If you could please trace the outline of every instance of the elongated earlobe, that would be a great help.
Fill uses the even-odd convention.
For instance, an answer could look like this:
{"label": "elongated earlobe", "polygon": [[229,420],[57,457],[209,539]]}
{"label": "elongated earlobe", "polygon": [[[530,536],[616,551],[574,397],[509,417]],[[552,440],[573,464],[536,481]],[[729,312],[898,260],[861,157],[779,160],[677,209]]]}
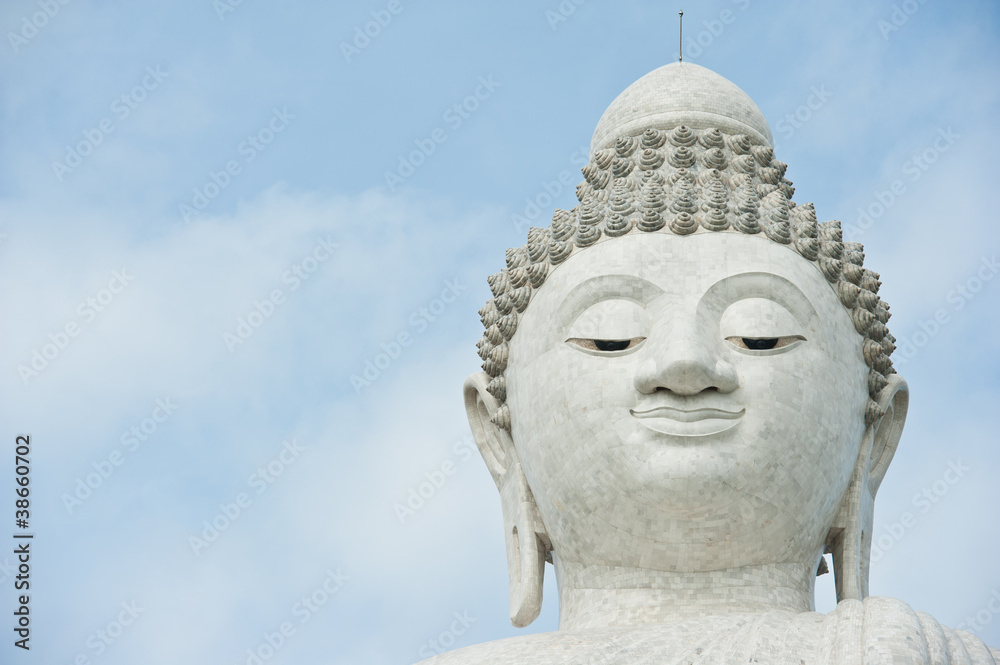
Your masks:
{"label": "elongated earlobe", "polygon": [[497,415],[505,416],[497,399],[488,391],[489,377],[485,372],[480,372],[470,376],[464,384],[464,397],[468,419],[474,438],[500,493],[504,524],[509,578],[511,623],[518,627],[528,626],[537,616],[541,610],[544,567],[546,556],[550,549],[549,540],[517,455],[509,428],[496,424]]}
{"label": "elongated earlobe", "polygon": [[850,484],[833,527],[827,538],[826,551],[832,554],[838,602],[848,599],[863,600],[868,594],[869,571],[875,496],[897,448],[905,421],[908,405],[908,390],[906,382],[897,374],[890,374],[886,379],[886,384],[876,396],[875,402],[884,414],[866,427],[860,452]]}

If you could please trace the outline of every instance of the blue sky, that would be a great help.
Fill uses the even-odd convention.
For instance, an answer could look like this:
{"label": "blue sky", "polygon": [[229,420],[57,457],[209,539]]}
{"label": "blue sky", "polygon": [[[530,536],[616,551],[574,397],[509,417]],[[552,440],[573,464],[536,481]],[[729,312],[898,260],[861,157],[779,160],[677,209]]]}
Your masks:
{"label": "blue sky", "polygon": [[[504,248],[523,244],[527,225],[545,225],[554,207],[572,207],[581,154],[605,106],[634,79],[676,58],[677,9],[685,9],[685,58],[715,70],[747,91],[767,116],[799,202],[814,201],[821,219],[840,219],[882,277],[894,333],[912,352],[896,365],[911,387],[910,416],[899,452],[878,497],[875,536],[885,545],[872,571],[872,593],[895,596],[955,627],[981,614],[975,633],[1000,646],[1000,619],[987,609],[992,593],[1000,594],[997,406],[1000,395],[1000,282],[992,266],[1000,249],[995,196],[1000,49],[997,5],[987,2],[598,2],[414,3],[112,2],[11,0],[0,7],[0,146],[0,299],[5,317],[0,387],[4,449],[0,495],[12,498],[14,436],[29,431],[33,444],[32,650],[16,662],[59,663],[238,663],[280,641],[272,663],[411,663],[444,643],[459,646],[520,634],[507,621],[506,572],[498,496],[469,439],[459,392],[463,378],[477,369],[478,309],[489,294],[484,277],[502,267]],[[445,474],[440,487],[402,524],[394,508],[422,483]],[[550,578],[542,615],[529,632],[556,629],[555,588]],[[6,554],[0,553],[0,592],[8,622],[14,595]],[[351,382],[385,349],[395,355],[366,386]],[[207,546],[191,545],[207,521],[225,525]],[[818,583],[818,608],[833,607],[831,578]],[[410,172],[399,164],[422,145],[428,154]],[[13,658],[9,627],[2,625],[2,660]],[[377,35],[344,49],[378,17]]]}

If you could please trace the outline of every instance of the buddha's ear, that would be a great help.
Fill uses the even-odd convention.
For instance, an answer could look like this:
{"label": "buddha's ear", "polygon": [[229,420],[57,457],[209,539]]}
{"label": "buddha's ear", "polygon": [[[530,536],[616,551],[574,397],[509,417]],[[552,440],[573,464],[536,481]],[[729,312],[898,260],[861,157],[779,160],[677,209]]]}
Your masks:
{"label": "buddha's ear", "polygon": [[466,379],[463,387],[464,399],[468,420],[474,439],[491,475],[499,488],[502,477],[516,456],[511,435],[509,431],[498,426],[491,420],[501,407],[499,400],[487,391],[490,377],[484,372],[477,372]]}
{"label": "buddha's ear", "polygon": [[535,620],[542,608],[542,579],[545,572],[545,561],[550,549],[549,538],[515,450],[510,431],[495,424],[492,419],[502,407],[498,399],[487,390],[489,379],[485,372],[477,372],[464,381],[465,407],[473,437],[500,492],[500,506],[503,511],[504,541],[507,548],[507,572],[510,588],[510,622],[519,628],[526,626]]}
{"label": "buddha's ear", "polygon": [[486,373],[481,372],[469,376],[464,385],[464,399],[468,418],[476,443],[500,492],[508,563],[511,623],[520,628],[528,625],[539,615],[542,599],[544,565],[551,546],[531,491],[528,485],[509,430],[494,423],[493,418],[502,407],[499,402],[487,389],[489,378]]}
{"label": "buddha's ear", "polygon": [[906,383],[897,373],[886,377],[887,383],[873,399],[882,415],[866,426],[852,478],[836,520],[827,537],[826,551],[832,553],[838,602],[848,599],[861,600],[867,596],[874,510],[874,498],[897,448],[905,421],[908,405],[908,388]]}
{"label": "buddha's ear", "polygon": [[898,446],[907,415],[909,394],[907,383],[897,374],[890,374],[887,378],[888,383],[875,397],[876,402],[884,414],[870,426],[873,435],[872,445],[868,458],[868,487],[873,498],[879,488]]}

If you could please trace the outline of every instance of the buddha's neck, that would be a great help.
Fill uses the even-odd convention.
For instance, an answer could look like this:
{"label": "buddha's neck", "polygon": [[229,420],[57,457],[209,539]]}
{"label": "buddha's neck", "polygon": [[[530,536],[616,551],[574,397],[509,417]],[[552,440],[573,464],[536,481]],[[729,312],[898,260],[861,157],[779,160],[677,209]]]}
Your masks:
{"label": "buddha's neck", "polygon": [[713,571],[672,573],[625,567],[585,565],[556,558],[554,558],[559,590],[560,631],[670,622],[712,615],[751,614],[774,610],[804,612],[813,610],[814,573],[812,567],[805,564],[772,564]]}

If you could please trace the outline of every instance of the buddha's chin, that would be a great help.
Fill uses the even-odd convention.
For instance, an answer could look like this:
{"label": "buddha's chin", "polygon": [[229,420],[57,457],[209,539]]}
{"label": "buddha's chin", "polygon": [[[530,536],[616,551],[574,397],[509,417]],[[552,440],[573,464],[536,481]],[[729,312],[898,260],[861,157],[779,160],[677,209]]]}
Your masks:
{"label": "buddha's chin", "polygon": [[721,423],[713,421],[707,425],[701,422],[692,425],[708,428],[704,433],[694,427],[681,434],[671,427],[669,432],[661,432],[642,424],[633,424],[631,433],[625,441],[624,448],[630,452],[626,455],[610,455],[607,463],[629,477],[636,489],[668,488],[672,495],[674,490],[692,492],[687,496],[697,502],[704,499],[704,489],[710,486],[720,486],[718,490],[741,492],[754,477],[750,471],[757,451],[744,440],[742,424]]}
{"label": "buddha's chin", "polygon": [[777,478],[754,468],[755,451],[736,439],[703,446],[664,447],[659,441],[648,441],[630,448],[630,455],[608,453],[592,459],[588,471],[561,485],[559,496],[545,491],[543,520],[560,530],[568,514],[573,516],[575,527],[560,538],[574,541],[572,548],[581,558],[590,555],[610,562],[628,552],[624,565],[669,571],[722,569],[787,560],[805,560],[821,539],[820,533],[804,533],[799,512],[811,510],[793,499],[795,487],[788,478]]}
{"label": "buddha's chin", "polygon": [[[728,524],[725,530],[739,529],[754,522],[760,498],[747,492],[765,488],[738,488],[734,486],[733,475],[724,470],[712,469],[711,475],[697,474],[667,478],[643,474],[627,497],[621,497],[620,504],[613,514],[621,516],[631,513],[637,516],[646,515],[647,521],[654,513],[664,526],[678,527],[685,531],[698,528],[705,520],[715,524]],[[630,523],[628,518],[623,518],[623,525]],[[615,517],[609,516],[611,522]]]}
{"label": "buddha's chin", "polygon": [[722,435],[699,437],[705,440],[703,444],[664,443],[664,438],[674,438],[659,434],[629,447],[630,455],[608,455],[597,463],[604,471],[589,477],[605,487],[590,487],[596,496],[609,497],[609,487],[629,487],[628,493],[618,493],[610,503],[621,503],[612,513],[624,516],[634,511],[647,514],[654,513],[670,520],[731,520],[733,524],[744,524],[757,512],[757,503],[767,506],[784,503],[775,494],[782,490],[767,480],[767,474],[755,472],[756,451],[744,445],[740,436],[727,433]]}

